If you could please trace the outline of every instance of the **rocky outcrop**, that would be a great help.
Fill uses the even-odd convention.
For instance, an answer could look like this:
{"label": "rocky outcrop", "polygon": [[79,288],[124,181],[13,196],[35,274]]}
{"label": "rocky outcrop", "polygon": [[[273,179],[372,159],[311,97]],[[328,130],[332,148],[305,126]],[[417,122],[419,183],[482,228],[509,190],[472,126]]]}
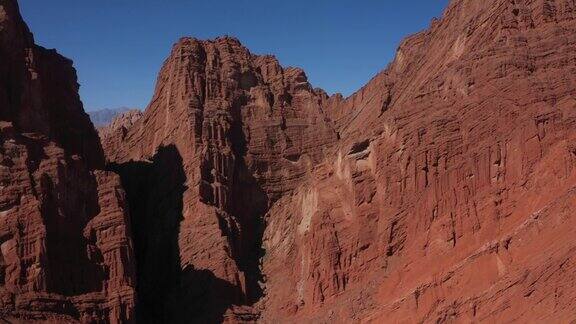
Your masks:
{"label": "rocky outcrop", "polygon": [[78,85],[72,63],[55,52],[34,45],[33,38],[20,16],[16,2],[11,0],[0,0],[0,130],[0,317],[10,322],[41,322],[126,323],[134,320],[134,261],[126,203],[119,177],[112,173],[98,170],[104,168],[104,156],[97,134],[84,111],[78,96]]}
{"label": "rocky outcrop", "polygon": [[[138,264],[139,300],[144,305],[139,316],[152,322],[166,322],[202,320],[217,321],[236,318],[254,319],[253,311],[238,306],[252,305],[262,297],[263,279],[259,268],[265,214],[274,201],[296,188],[313,165],[323,159],[327,151],[338,139],[320,106],[326,94],[311,88],[304,73],[298,69],[281,67],[273,57],[253,55],[235,39],[227,38],[206,41],[184,38],[175,45],[159,76],[154,98],[142,117],[131,126],[119,142],[105,142],[105,150],[113,169],[120,174],[128,194],[135,231],[135,247]],[[160,277],[167,281],[153,283]]]}
{"label": "rocky outcrop", "polygon": [[267,279],[262,321],[331,322],[342,318],[370,322],[486,322],[529,321],[568,322],[574,319],[576,301],[572,286],[576,273],[574,258],[574,199],[576,156],[573,149],[576,108],[576,55],[576,9],[571,1],[453,1],[440,20],[433,21],[430,29],[407,38],[401,45],[393,63],[351,98],[331,97],[323,107],[340,135],[337,153],[315,166],[306,181],[291,195],[280,198],[269,210],[264,240],[263,273]]}
{"label": "rocky outcrop", "polygon": [[576,304],[572,287],[576,273],[573,261],[575,164],[576,80],[576,8],[572,2],[556,0],[488,1],[451,1],[442,18],[434,21],[428,30],[409,37],[401,45],[393,63],[351,97],[331,96],[312,88],[301,70],[281,67],[273,57],[252,55],[234,39],[222,38],[211,41],[183,39],[175,45],[160,74],[154,98],[142,118],[126,131],[122,141],[104,145],[109,159],[121,175],[131,203],[137,260],[141,287],[159,276],[171,278],[157,287],[140,288],[140,301],[148,306],[140,315],[153,320],[190,320],[286,322],[382,321],[408,322],[572,320]]}
{"label": "rocky outcrop", "polygon": [[153,323],[208,322],[296,322],[301,323],[362,322],[572,322],[576,308],[575,224],[576,179],[576,5],[567,0],[452,0],[441,19],[434,20],[429,29],[405,39],[391,65],[351,97],[330,96],[309,84],[302,70],[282,67],[274,57],[253,55],[233,37],[204,41],[184,37],[173,48],[161,70],[152,102],[143,114],[125,115],[101,133],[102,147],[78,97],[76,77],[70,61],[51,51],[35,46],[13,0],[0,0],[0,181],[0,317],[13,322]]}

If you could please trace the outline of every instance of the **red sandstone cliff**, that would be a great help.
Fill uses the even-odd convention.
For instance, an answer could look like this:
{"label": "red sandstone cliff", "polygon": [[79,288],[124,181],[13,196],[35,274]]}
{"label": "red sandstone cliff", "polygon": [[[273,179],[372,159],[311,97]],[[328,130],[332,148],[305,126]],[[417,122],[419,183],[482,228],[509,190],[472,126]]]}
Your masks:
{"label": "red sandstone cliff", "polygon": [[83,110],[78,95],[78,85],[72,63],[55,52],[34,45],[33,38],[20,16],[16,2],[11,0],[0,0],[0,251],[0,319],[10,322],[42,322],[125,323],[134,320],[134,262],[126,204],[118,176],[112,173],[98,170],[104,167],[104,155],[96,132]]}
{"label": "red sandstone cliff", "polygon": [[576,314],[576,293],[572,286],[576,277],[575,250],[576,156],[574,142],[576,135],[576,7],[573,1],[547,0],[521,1],[473,1],[453,0],[441,19],[434,21],[429,29],[404,40],[393,63],[351,98],[331,97],[324,107],[340,135],[337,152],[313,167],[305,181],[290,195],[283,197],[269,209],[264,239],[263,275],[267,278],[261,321],[279,321],[325,322],[349,320],[372,322],[571,322]]}
{"label": "red sandstone cliff", "polygon": [[252,305],[262,297],[263,279],[259,267],[265,214],[274,201],[290,193],[301,184],[312,166],[324,159],[329,148],[337,142],[337,136],[320,106],[326,95],[311,88],[304,73],[298,69],[283,69],[272,56],[254,56],[235,39],[227,38],[206,41],[184,38],[175,45],[159,76],[154,98],[142,117],[123,134],[118,130],[116,138],[123,138],[122,142],[107,142],[106,153],[115,170],[121,175],[130,201],[133,220],[142,318],[154,321],[200,320],[221,321],[224,317],[256,319],[254,312],[232,305]]}
{"label": "red sandstone cliff", "polygon": [[576,4],[569,0],[452,0],[441,19],[433,21],[431,28],[404,40],[393,63],[354,95],[344,99],[311,87],[301,69],[283,68],[273,57],[253,55],[232,37],[205,41],[181,38],[161,70],[153,100],[141,118],[123,118],[101,135],[108,167],[121,176],[123,190],[116,175],[102,170],[105,158],[94,129],[83,112],[71,63],[55,53],[36,47],[12,0],[0,0],[0,58],[7,63],[0,66],[0,176],[1,316],[13,321],[96,322],[285,322],[321,323],[344,322],[571,322],[576,312],[575,228],[576,177]]}
{"label": "red sandstone cliff", "polygon": [[[576,8],[572,0],[490,1],[454,0],[430,29],[405,39],[393,63],[351,98],[327,97],[321,90],[313,90],[302,71],[282,68],[273,58],[252,55],[235,40],[223,38],[212,41],[180,40],[159,75],[156,93],[143,118],[128,129],[123,142],[104,147],[123,179],[132,202],[146,201],[146,206],[132,206],[137,257],[149,260],[138,268],[139,281],[172,273],[173,280],[159,283],[167,290],[156,296],[152,286],[140,296],[157,319],[172,319],[257,320],[264,322],[408,322],[572,320],[576,309],[574,252],[576,157],[574,144],[576,116]],[[161,306],[166,299],[194,306],[191,311]],[[168,250],[177,261],[169,270],[159,266]],[[159,248],[153,243],[170,239],[179,239]],[[156,232],[166,225],[172,232]],[[176,209],[168,201],[182,202]]]}

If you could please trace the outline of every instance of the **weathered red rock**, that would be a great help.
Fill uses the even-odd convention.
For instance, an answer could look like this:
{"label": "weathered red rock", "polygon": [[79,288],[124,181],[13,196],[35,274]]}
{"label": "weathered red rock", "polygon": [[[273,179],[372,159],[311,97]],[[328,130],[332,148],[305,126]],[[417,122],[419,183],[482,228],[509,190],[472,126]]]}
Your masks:
{"label": "weathered red rock", "polygon": [[322,160],[328,147],[338,140],[320,106],[325,94],[312,89],[301,70],[281,67],[272,56],[254,56],[235,39],[227,38],[206,41],[184,38],[175,45],[159,76],[154,98],[142,117],[126,132],[117,136],[122,142],[105,142],[107,157],[121,175],[131,203],[138,268],[139,294],[143,318],[158,322],[193,320],[221,321],[225,318],[254,318],[251,311],[236,309],[231,305],[252,305],[262,297],[262,279],[259,267],[264,216],[271,204],[297,187],[312,165]]}
{"label": "weathered red rock", "polygon": [[118,176],[110,172],[97,170],[104,167],[104,155],[96,132],[83,110],[78,95],[78,85],[72,63],[55,52],[34,45],[33,38],[21,18],[15,1],[0,0],[0,104],[0,317],[11,322],[43,322],[124,323],[133,321],[135,300],[134,285],[134,263],[128,216],[123,191]]}
{"label": "weathered red rock", "polygon": [[576,8],[571,1],[453,1],[440,20],[434,20],[430,29],[404,40],[393,63],[351,98],[331,97],[323,107],[340,135],[337,152],[314,167],[305,183],[270,207],[264,238],[263,272],[266,277],[266,296],[263,300],[262,321],[326,322],[355,320],[369,322],[568,322],[574,319],[576,307],[574,250],[576,158],[574,147],[576,115]]}
{"label": "weathered red rock", "polygon": [[445,12],[428,30],[409,37],[401,44],[394,62],[349,99],[311,88],[302,70],[282,67],[273,57],[253,55],[232,37],[206,41],[180,39],[161,70],[153,100],[142,116],[122,118],[101,133],[108,167],[120,175],[125,194],[116,175],[101,170],[105,160],[96,133],[81,108],[72,64],[55,53],[35,46],[12,1],[0,0],[0,59],[0,97],[0,134],[2,141],[0,176],[0,235],[2,280],[0,310],[8,320],[107,322],[266,322],[571,322],[576,312],[575,210],[576,189],[576,4],[563,0],[453,0]]}
{"label": "weathered red rock", "polygon": [[127,133],[129,128],[144,115],[140,110],[133,109],[122,113],[113,118],[111,122],[107,124],[97,128],[100,139],[102,146],[107,147],[115,147],[119,145],[123,142]]}
{"label": "weathered red rock", "polygon": [[[175,280],[159,284],[168,291],[152,296],[161,287],[152,287],[140,296],[157,319],[256,320],[251,316],[240,319],[237,305],[250,306],[262,322],[407,322],[572,320],[576,310],[574,250],[575,154],[574,146],[576,115],[576,9],[572,1],[452,1],[441,19],[433,21],[431,28],[404,40],[393,63],[353,96],[344,98],[312,89],[301,70],[281,67],[273,58],[252,55],[235,40],[224,37],[213,41],[180,40],[159,75],[156,95],[142,118],[126,131],[123,142],[104,146],[110,160],[116,163],[132,202],[137,256],[148,261],[138,269],[140,283],[171,274]],[[177,263],[163,269],[163,253],[172,253]],[[177,237],[171,244],[152,250],[145,247]],[[182,307],[167,308],[165,300],[183,302]],[[166,226],[172,232],[154,230]]]}

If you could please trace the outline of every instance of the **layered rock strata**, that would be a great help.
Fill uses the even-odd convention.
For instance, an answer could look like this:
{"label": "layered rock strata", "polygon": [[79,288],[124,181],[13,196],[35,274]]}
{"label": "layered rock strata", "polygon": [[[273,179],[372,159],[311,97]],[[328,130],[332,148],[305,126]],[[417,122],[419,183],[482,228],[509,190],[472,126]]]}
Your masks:
{"label": "layered rock strata", "polygon": [[[322,160],[328,149],[336,143],[337,136],[321,107],[326,94],[312,88],[301,70],[292,68],[283,69],[274,57],[253,55],[235,39],[227,38],[206,41],[184,38],[175,45],[159,76],[154,98],[142,117],[123,134],[109,136],[124,140],[106,145],[106,154],[113,167],[121,176],[131,199],[136,251],[138,258],[138,275],[142,287],[159,277],[171,277],[170,282],[161,283],[147,291],[139,290],[140,300],[148,306],[143,309],[142,318],[169,321],[209,319],[214,321],[245,316],[253,318],[250,312],[231,305],[252,305],[261,298],[264,279],[260,271],[261,249],[265,215],[272,203],[297,187],[313,165]],[[165,253],[171,253],[176,264],[170,269],[162,267]],[[174,299],[186,304],[189,308],[179,311],[169,311]],[[176,240],[164,248],[151,248],[156,242]],[[163,226],[171,230],[156,232]],[[188,312],[196,308],[205,312]],[[139,237],[138,230],[148,234]],[[165,293],[156,294],[159,288]]]}
{"label": "layered rock strata", "polygon": [[104,171],[104,157],[97,133],[84,112],[78,94],[78,86],[72,62],[51,50],[34,45],[34,40],[21,18],[16,1],[0,0],[0,109],[0,317],[10,322],[42,322],[125,323],[133,321],[135,300],[134,283],[134,261],[126,202],[119,177],[112,173]]}
{"label": "layered rock strata", "polygon": [[282,67],[274,57],[254,55],[231,37],[205,41],[184,37],[173,48],[161,70],[152,102],[142,115],[126,116],[101,133],[103,148],[79,101],[75,74],[70,62],[54,52],[37,47],[19,15],[14,1],[0,0],[0,57],[5,64],[0,65],[0,251],[0,312],[5,320],[19,321],[104,323],[257,322],[331,323],[336,322],[571,322],[576,311],[574,244],[576,191],[576,4],[567,0],[452,0],[441,19],[434,20],[429,29],[405,39],[391,65],[351,97],[330,96],[309,84],[303,70]]}
{"label": "layered rock strata", "polygon": [[433,21],[430,29],[407,38],[401,45],[393,63],[351,98],[331,97],[324,108],[339,134],[338,152],[314,167],[307,180],[291,195],[283,197],[269,209],[264,239],[263,273],[267,279],[262,318],[264,322],[280,320],[311,322],[330,322],[344,319],[371,322],[480,322],[537,321],[568,322],[574,319],[576,300],[572,287],[576,273],[574,257],[574,200],[576,156],[574,150],[576,111],[576,8],[572,1],[453,1],[440,20]]}
{"label": "layered rock strata", "polygon": [[[574,4],[569,1],[453,1],[440,19],[432,21],[431,29],[406,38],[390,66],[348,99],[312,89],[301,70],[281,67],[273,58],[252,55],[235,40],[224,37],[210,42],[184,38],[176,45],[161,72],[154,98],[142,119],[129,129],[123,143],[105,147],[110,160],[122,168],[136,160],[156,165],[156,156],[166,149],[177,151],[182,160],[182,206],[177,247],[181,271],[207,271],[218,279],[189,301],[193,304],[233,287],[223,306],[209,301],[222,320],[235,319],[234,305],[249,306],[262,322],[398,321],[405,322],[570,320],[576,306],[571,287],[576,268],[570,261],[574,251],[572,217],[576,157],[574,149],[576,41]],[[151,200],[162,206],[161,192]],[[160,214],[149,213],[143,219],[155,219]],[[129,183],[129,171],[119,171]]]}

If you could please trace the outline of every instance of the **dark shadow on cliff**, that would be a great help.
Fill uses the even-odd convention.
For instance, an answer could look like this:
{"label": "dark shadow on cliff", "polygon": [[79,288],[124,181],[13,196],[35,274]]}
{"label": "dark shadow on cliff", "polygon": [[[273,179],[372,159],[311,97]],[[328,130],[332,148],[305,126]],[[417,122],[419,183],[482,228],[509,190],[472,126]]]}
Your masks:
{"label": "dark shadow on cliff", "polygon": [[216,277],[211,272],[204,270],[197,270],[190,267],[182,268],[179,251],[179,241],[180,224],[183,219],[183,195],[186,189],[186,177],[181,156],[176,147],[169,146],[160,148],[150,162],[132,162],[110,165],[110,169],[120,175],[129,202],[136,262],[138,299],[136,310],[138,323],[220,323],[225,312],[238,297],[238,287]]}
{"label": "dark shadow on cliff", "polygon": [[235,258],[237,266],[245,275],[246,282],[244,302],[249,305],[256,303],[263,295],[263,290],[261,286],[264,281],[260,266],[260,261],[264,255],[265,251],[262,247],[262,240],[264,232],[264,216],[268,209],[268,199],[265,193],[253,177],[242,159],[237,159],[237,164],[235,168],[235,183],[232,189],[230,208],[231,214],[236,216],[241,227],[240,231],[233,236],[235,250]]}
{"label": "dark shadow on cliff", "polygon": [[[45,239],[43,250],[38,251],[43,264],[43,277],[40,281],[46,291],[67,296],[74,296],[102,290],[102,283],[105,279],[105,273],[101,266],[102,256],[98,253],[88,254],[88,246],[83,231],[89,221],[95,217],[100,211],[96,180],[86,167],[83,160],[76,160],[67,155],[57,163],[54,170],[35,176],[43,162],[50,159],[44,149],[50,145],[47,138],[38,136],[28,135],[26,136],[16,136],[11,139],[26,146],[27,153],[26,164],[32,185],[32,193],[40,202],[40,213],[45,230]],[[18,231],[24,230],[27,226],[19,225]],[[29,249],[35,247],[28,244]]]}
{"label": "dark shadow on cliff", "polygon": [[236,157],[234,172],[234,181],[231,191],[230,212],[237,217],[242,230],[235,236],[236,260],[239,269],[244,272],[246,279],[245,303],[252,305],[262,298],[263,294],[262,285],[264,281],[260,266],[261,260],[265,253],[262,242],[265,228],[264,218],[269,208],[269,199],[266,193],[253,175],[253,171],[246,162],[245,157],[248,152],[246,138],[243,130],[244,126],[242,122],[241,107],[245,105],[244,97],[233,105],[232,113],[234,122],[231,127],[230,136],[232,147]]}

